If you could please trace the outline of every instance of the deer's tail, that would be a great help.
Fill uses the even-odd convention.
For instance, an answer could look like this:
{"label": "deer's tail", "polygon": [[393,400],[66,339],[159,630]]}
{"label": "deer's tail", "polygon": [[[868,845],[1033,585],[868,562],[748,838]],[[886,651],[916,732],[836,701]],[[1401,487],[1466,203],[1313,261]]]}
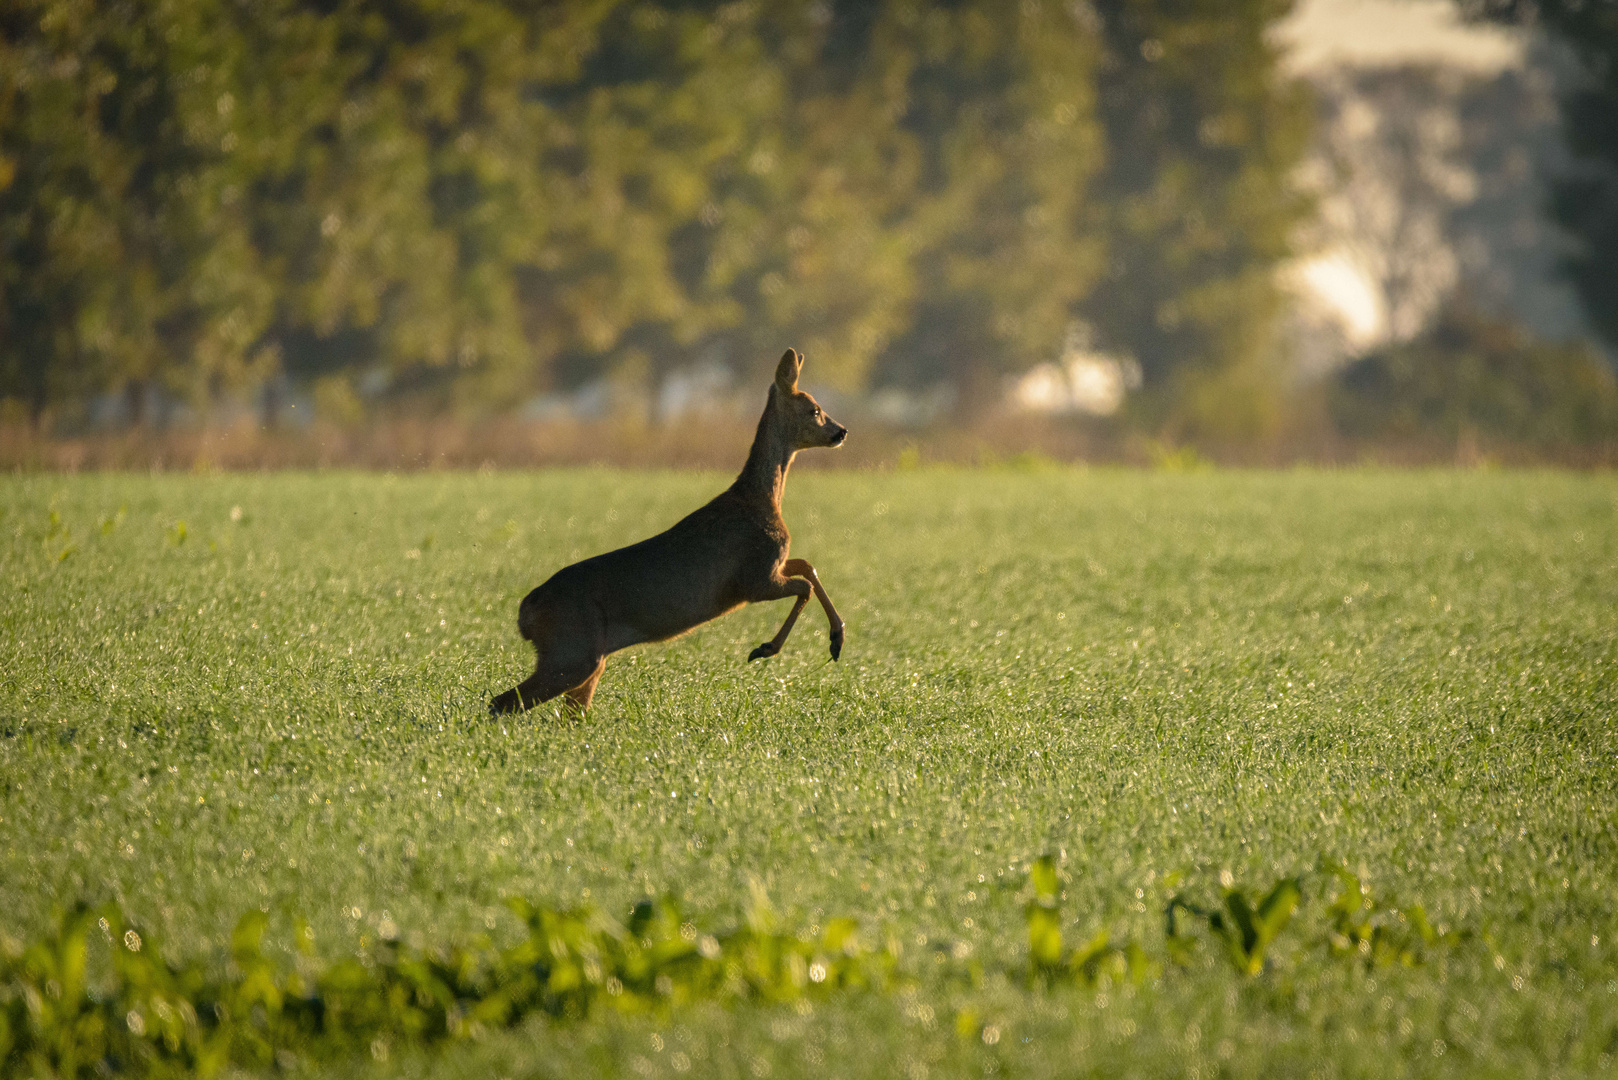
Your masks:
{"label": "deer's tail", "polygon": [[517,622],[520,634],[526,640],[537,643],[542,614],[543,603],[540,595],[541,589],[535,588],[520,603]]}

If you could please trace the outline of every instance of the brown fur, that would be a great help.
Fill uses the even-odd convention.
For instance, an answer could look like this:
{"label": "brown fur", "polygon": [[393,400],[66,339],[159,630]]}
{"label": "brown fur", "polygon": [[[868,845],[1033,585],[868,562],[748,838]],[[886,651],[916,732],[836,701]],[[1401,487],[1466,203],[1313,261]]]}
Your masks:
{"label": "brown fur", "polygon": [[795,597],[794,605],[775,637],[752,650],[747,660],[777,655],[811,594],[817,597],[829,618],[831,659],[839,658],[845,627],[809,562],[787,558],[790,536],[779,509],[787,473],[798,450],[840,446],[848,433],[796,386],[803,358],[790,348],[781,359],[746,465],[729,489],[666,531],[641,542],[565,567],[525,597],[519,608],[518,625],[523,637],[534,643],[538,658],[534,675],[492,700],[492,713],[517,712],[565,693],[576,709],[587,710],[609,654],[634,644],[670,639],[745,604]]}

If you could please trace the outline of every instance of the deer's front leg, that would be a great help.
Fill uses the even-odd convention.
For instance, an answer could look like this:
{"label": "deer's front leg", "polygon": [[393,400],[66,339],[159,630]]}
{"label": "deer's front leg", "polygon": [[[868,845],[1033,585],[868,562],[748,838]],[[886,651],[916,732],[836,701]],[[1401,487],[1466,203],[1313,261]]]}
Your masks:
{"label": "deer's front leg", "polygon": [[791,631],[800,613],[807,603],[811,592],[809,583],[794,578],[789,580],[772,581],[765,595],[758,598],[765,601],[792,596],[796,597],[793,607],[778,632],[771,640],[760,645],[749,654],[748,661],[777,655]]}
{"label": "deer's front leg", "polygon": [[782,572],[784,576],[806,579],[809,583],[827,615],[830,641],[830,655],[834,661],[839,658],[844,638],[844,623],[820,581],[814,567],[805,559],[787,559],[783,565]]}

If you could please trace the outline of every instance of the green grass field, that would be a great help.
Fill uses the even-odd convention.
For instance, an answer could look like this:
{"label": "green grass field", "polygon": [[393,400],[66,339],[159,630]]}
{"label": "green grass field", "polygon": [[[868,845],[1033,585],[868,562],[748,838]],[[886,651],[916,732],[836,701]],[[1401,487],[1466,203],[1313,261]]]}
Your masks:
{"label": "green grass field", "polygon": [[[514,628],[518,599],[562,564],[656,532],[718,490],[728,476],[587,471],[478,475],[19,476],[0,483],[0,929],[16,942],[38,939],[73,901],[116,902],[171,954],[227,968],[229,932],[241,913],[262,906],[280,943],[300,912],[326,959],[366,949],[386,922],[418,944],[515,934],[506,896],[625,914],[638,899],[671,893],[705,928],[739,924],[756,883],[792,926],[848,915],[901,950],[902,990],[541,1020],[453,1045],[309,1064],[323,1075],[734,1077],[1613,1075],[1618,1036],[1618,477],[1553,473],[1153,473],[1053,470],[795,474],[786,497],[795,553],[814,562],[850,628],[841,663],[828,664],[824,618],[811,605],[779,659],[742,662],[786,614],[786,603],[748,608],[677,641],[613,657],[589,717],[487,718],[487,697],[527,675],[533,656]],[[1164,952],[1164,906],[1174,893],[1216,902],[1222,875],[1254,892],[1301,873],[1306,899],[1257,977],[1239,975],[1207,941],[1180,963]],[[1059,860],[1069,944],[1103,930],[1139,941],[1162,969],[1142,984],[1028,986],[1028,866],[1044,852]],[[1317,946],[1334,885],[1321,861],[1343,861],[1386,904],[1416,905],[1459,937],[1415,966],[1367,964]]]}

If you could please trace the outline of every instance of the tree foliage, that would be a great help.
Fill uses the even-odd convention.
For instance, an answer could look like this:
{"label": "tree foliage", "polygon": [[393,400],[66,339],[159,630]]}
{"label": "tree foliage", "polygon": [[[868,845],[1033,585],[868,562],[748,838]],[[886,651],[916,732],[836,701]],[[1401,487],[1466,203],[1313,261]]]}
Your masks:
{"label": "tree foliage", "polygon": [[1141,366],[1150,407],[1169,411],[1171,422],[1216,433],[1249,433],[1272,425],[1264,385],[1274,385],[1277,320],[1283,305],[1274,270],[1292,251],[1293,233],[1308,208],[1290,174],[1308,148],[1311,106],[1304,89],[1279,74],[1280,51],[1267,35],[1271,25],[1291,10],[1291,0],[1099,0],[1097,28],[1105,47],[1099,107],[1108,149],[1107,167],[1098,180],[1093,205],[1109,260],[1106,274],[1082,307],[1104,347],[1132,355]]}
{"label": "tree foliage", "polygon": [[1433,328],[1415,339],[1374,352],[1341,370],[1331,388],[1331,408],[1339,428],[1349,435],[1374,438],[1455,438],[1471,435],[1549,446],[1589,443],[1618,438],[1618,381],[1597,352],[1583,343],[1558,343],[1530,340],[1510,323],[1488,317],[1461,301],[1448,305]]}
{"label": "tree foliage", "polygon": [[1264,33],[1288,0],[1111,0],[1088,3],[637,0],[259,0],[6,0],[0,7],[0,396],[25,401],[35,415],[95,393],[154,385],[201,406],[284,377],[319,382],[324,400],[352,404],[354,380],[373,373],[443,404],[498,408],[548,386],[611,374],[656,383],[677,368],[711,362],[742,372],[791,342],[815,354],[819,376],[839,384],[951,382],[983,401],[1003,375],[1056,356],[1075,316],[1097,324],[1109,346],[1137,355],[1152,385],[1174,385],[1174,372],[1236,369],[1265,352],[1274,305],[1272,274],[1298,210],[1281,181],[1302,150],[1301,103],[1278,75]]}

